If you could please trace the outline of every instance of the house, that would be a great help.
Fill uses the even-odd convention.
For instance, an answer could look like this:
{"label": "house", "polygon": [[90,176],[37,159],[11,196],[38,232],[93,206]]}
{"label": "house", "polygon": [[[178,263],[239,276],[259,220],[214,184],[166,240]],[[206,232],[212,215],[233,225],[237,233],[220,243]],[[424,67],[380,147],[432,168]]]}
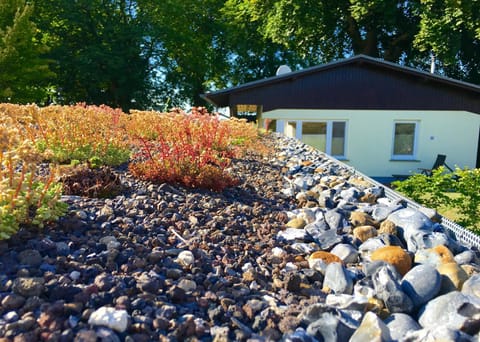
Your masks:
{"label": "house", "polygon": [[233,116],[254,115],[261,124],[311,145],[352,166],[363,173],[375,178],[390,177],[394,174],[408,174],[422,168],[431,168],[438,154],[447,155],[447,163],[451,166],[475,168],[480,166],[480,86],[409,68],[363,55],[255,81],[227,89],[203,94],[204,98],[218,108],[228,106]]}

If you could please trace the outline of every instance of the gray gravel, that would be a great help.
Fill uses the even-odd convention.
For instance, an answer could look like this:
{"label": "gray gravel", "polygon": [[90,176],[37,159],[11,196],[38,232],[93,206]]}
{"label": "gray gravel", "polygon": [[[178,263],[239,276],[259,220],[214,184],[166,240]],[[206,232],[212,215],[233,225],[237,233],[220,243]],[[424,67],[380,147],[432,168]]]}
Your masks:
{"label": "gray gravel", "polygon": [[[156,185],[136,180],[124,170],[117,171],[125,188],[123,195],[108,199],[94,199],[71,196],[63,198],[70,206],[68,215],[42,231],[22,230],[8,241],[0,241],[0,341],[331,341],[363,341],[372,336],[380,340],[422,341],[440,339],[477,340],[480,327],[479,267],[477,251],[461,245],[431,216],[384,197],[383,189],[361,180],[348,168],[340,165],[295,140],[274,136],[270,140],[276,151],[265,158],[251,154],[233,163],[230,171],[243,179],[239,186],[217,193],[164,184]],[[378,249],[397,246],[387,259]],[[468,280],[463,294],[461,286]]]}

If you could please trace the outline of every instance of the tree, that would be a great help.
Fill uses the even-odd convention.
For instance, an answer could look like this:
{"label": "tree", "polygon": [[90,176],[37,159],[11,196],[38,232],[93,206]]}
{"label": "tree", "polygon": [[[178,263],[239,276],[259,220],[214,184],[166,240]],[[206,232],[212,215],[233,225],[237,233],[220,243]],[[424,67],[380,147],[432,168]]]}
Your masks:
{"label": "tree", "polygon": [[300,55],[295,49],[290,49],[281,43],[276,43],[262,35],[255,21],[250,20],[248,13],[248,8],[234,0],[227,0],[221,11],[221,17],[225,24],[225,39],[228,52],[229,71],[226,77],[225,83],[231,85],[236,85],[263,78],[274,76],[279,66],[285,63],[295,69],[310,66],[316,63],[316,59],[309,56],[306,58]]}
{"label": "tree", "polygon": [[413,10],[416,5],[416,1],[379,0],[349,0],[329,1],[307,0],[272,0],[260,1],[238,0],[229,0],[226,5],[243,12],[252,22],[256,22],[259,30],[263,36],[302,54],[306,58],[314,59],[318,62],[326,62],[352,54],[364,54],[392,61],[399,61],[410,49],[418,19]]}
{"label": "tree", "polygon": [[204,92],[274,75],[277,67],[283,63],[305,65],[304,60],[300,59],[294,50],[289,51],[285,46],[264,39],[257,29],[256,25],[237,13],[237,8],[226,8],[224,0],[207,0],[203,1],[187,0],[180,1],[170,0],[159,1],[139,0],[139,15],[151,24],[151,30],[148,34],[155,46],[155,61],[160,80],[156,87],[162,91],[161,101],[165,106],[206,105],[205,101],[199,96]]}
{"label": "tree", "polygon": [[48,93],[47,89],[49,82],[54,75],[49,68],[49,61],[43,57],[48,50],[31,18],[34,10],[33,4],[27,3],[23,0],[1,0],[0,5],[0,102],[26,103],[33,102],[41,102],[45,100]]}
{"label": "tree", "polygon": [[439,68],[439,72],[447,76],[480,84],[480,2],[476,0],[342,0],[335,1],[316,0],[226,0],[226,6],[231,13],[238,13],[254,24],[264,40],[272,40],[301,55],[311,62],[322,63],[356,54],[363,54],[419,68],[429,68],[431,53],[435,56]]}
{"label": "tree", "polygon": [[419,31],[416,36],[414,41],[415,45],[420,51],[433,54],[437,60],[437,62],[447,75],[475,83],[480,84],[480,1],[476,0],[468,1],[434,0],[421,0],[420,22]]}
{"label": "tree", "polygon": [[207,0],[203,1],[187,0],[180,1],[172,0],[155,1],[147,0],[138,0],[139,10],[138,15],[151,24],[148,34],[152,44],[155,48],[154,61],[158,79],[156,86],[161,92],[160,102],[167,106],[202,105],[206,104],[199,96],[213,84],[223,85],[222,80],[228,69],[225,54],[223,25],[219,19],[218,13],[223,4],[222,0]]}
{"label": "tree", "polygon": [[55,62],[57,93],[56,101],[63,103],[85,102],[91,104],[106,104],[127,111],[131,108],[145,108],[150,106],[152,86],[149,60],[151,51],[145,40],[146,24],[138,19],[136,3],[128,0],[43,0],[38,2],[39,11],[38,22],[40,27],[51,35],[52,48],[49,55]]}

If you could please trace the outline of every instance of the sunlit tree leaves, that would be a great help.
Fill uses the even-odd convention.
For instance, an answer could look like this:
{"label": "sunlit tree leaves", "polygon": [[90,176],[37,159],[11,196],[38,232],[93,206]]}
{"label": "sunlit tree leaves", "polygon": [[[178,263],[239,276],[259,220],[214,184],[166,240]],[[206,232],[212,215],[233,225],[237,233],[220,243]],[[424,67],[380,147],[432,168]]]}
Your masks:
{"label": "sunlit tree leaves", "polygon": [[23,0],[0,0],[0,102],[25,103],[46,101],[48,94],[48,85],[54,74],[49,70],[49,61],[43,56],[47,51],[47,47],[42,40],[42,36],[31,19],[34,9],[33,4],[27,3]]}

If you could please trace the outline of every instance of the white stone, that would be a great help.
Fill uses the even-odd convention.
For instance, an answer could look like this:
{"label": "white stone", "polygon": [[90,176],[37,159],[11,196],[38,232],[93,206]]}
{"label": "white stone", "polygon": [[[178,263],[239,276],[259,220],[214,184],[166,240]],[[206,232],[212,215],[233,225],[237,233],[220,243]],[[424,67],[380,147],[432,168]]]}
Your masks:
{"label": "white stone", "polygon": [[377,199],[377,203],[382,205],[389,206],[393,204],[392,200],[391,200],[386,197],[382,197]]}
{"label": "white stone", "polygon": [[480,321],[480,299],[476,297],[464,294],[457,291],[453,291],[443,295],[439,296],[427,303],[420,311],[418,317],[418,321],[421,326],[427,329],[435,329],[441,326],[454,330],[461,330],[467,326],[474,326],[471,324],[478,324]]}
{"label": "white stone", "polygon": [[285,250],[282,250],[284,249],[278,247],[274,247],[272,250],[272,255],[276,257],[281,257],[286,254]]}
{"label": "white stone", "polygon": [[415,237],[419,235],[431,233],[433,232],[433,223],[426,215],[422,213],[418,210],[411,208],[404,208],[394,212],[388,216],[387,220],[392,221],[398,228],[399,236],[407,242],[407,246],[409,251],[414,252],[417,250],[417,246],[415,244]]}
{"label": "white stone", "polygon": [[463,332],[459,330],[451,329],[447,327],[443,326],[433,328],[429,329],[423,329],[407,331],[402,337],[401,341],[430,342],[446,342],[469,341],[477,341],[477,339],[472,339],[472,337]]}
{"label": "white stone", "polygon": [[316,217],[315,218],[315,213],[313,210],[309,209],[303,209],[297,216],[297,217],[302,219],[307,223],[311,223],[315,221]]}
{"label": "white stone", "polygon": [[420,330],[421,326],[409,315],[402,313],[396,313],[389,316],[384,322],[387,326],[389,330],[391,338],[394,340],[399,341],[409,332],[412,331]]}
{"label": "white stone", "polygon": [[360,281],[354,285],[353,295],[356,296],[362,297],[371,298],[375,297],[376,293],[374,289],[366,284],[365,284]]}
{"label": "white stone", "polygon": [[358,261],[359,253],[352,245],[348,244],[337,244],[331,251],[331,253],[337,256],[344,262],[348,264],[349,263],[354,263]]}
{"label": "white stone", "polygon": [[325,277],[324,281],[323,286],[331,290],[336,294],[351,294],[353,291],[353,282],[347,273],[343,265],[337,262],[333,262],[328,264],[325,270]]}
{"label": "white stone", "polygon": [[294,196],[295,192],[294,189],[290,188],[285,188],[280,190],[283,194],[289,197]]}
{"label": "white stone", "polygon": [[388,327],[380,319],[375,313],[370,311],[365,314],[363,319],[359,327],[350,338],[349,342],[378,342],[387,341],[391,340],[390,333]]}
{"label": "white stone", "polygon": [[295,179],[293,182],[299,189],[305,190],[309,187],[308,186],[306,178],[300,176],[296,178]]}
{"label": "white stone", "polygon": [[183,266],[187,267],[193,265],[193,264],[195,260],[193,253],[190,251],[183,251],[179,253],[177,258],[177,262]]}
{"label": "white stone", "polygon": [[462,287],[462,293],[473,296],[474,297],[480,299],[480,274],[476,274],[472,276],[467,280],[466,280]]}
{"label": "white stone", "polygon": [[183,279],[178,283],[178,287],[182,289],[186,292],[190,292],[196,290],[197,286],[197,285],[195,282],[195,281],[188,279]]}
{"label": "white stone", "polygon": [[308,260],[309,268],[317,271],[323,274],[324,276],[327,266],[329,265],[322,259],[315,259],[309,258]]}
{"label": "white stone", "polygon": [[75,214],[78,218],[82,220],[86,220],[88,219],[88,215],[85,211],[79,210],[75,212]]}
{"label": "white stone", "polygon": [[245,272],[249,270],[254,268],[252,264],[249,262],[247,263],[245,263],[241,268],[243,272]]}
{"label": "white stone", "polygon": [[319,249],[318,245],[311,243],[310,243],[295,242],[291,244],[291,248],[296,251],[305,254],[310,254],[318,250],[320,250]]}
{"label": "white stone", "polygon": [[72,271],[69,275],[70,278],[75,281],[79,279],[81,275],[82,274],[78,271]]}
{"label": "white stone", "polygon": [[345,294],[328,294],[325,300],[325,303],[330,306],[333,306],[339,309],[344,310],[353,310],[365,312],[367,307],[369,303],[368,298],[364,296],[360,296]]}
{"label": "white stone", "polygon": [[92,313],[88,321],[89,325],[100,326],[105,326],[111,329],[119,332],[123,332],[127,330],[128,324],[128,320],[129,316],[126,310],[118,310],[114,308],[110,307],[101,307]]}
{"label": "white stone", "polygon": [[3,318],[5,321],[10,323],[18,321],[19,317],[18,313],[15,311],[11,311],[7,313],[3,316]]}
{"label": "white stone", "polygon": [[298,267],[294,264],[291,262],[287,262],[285,266],[284,271],[288,272],[289,271],[294,271],[298,270]]}
{"label": "white stone", "polygon": [[224,327],[217,326],[213,326],[210,330],[211,335],[214,337],[214,340],[220,340],[218,341],[226,340],[224,341],[228,340],[229,328],[228,326]]}
{"label": "white stone", "polygon": [[283,231],[281,231],[277,234],[278,238],[282,238],[288,241],[298,240],[296,239],[302,240],[306,238],[306,234],[307,234],[304,229],[290,228],[288,228]]}

